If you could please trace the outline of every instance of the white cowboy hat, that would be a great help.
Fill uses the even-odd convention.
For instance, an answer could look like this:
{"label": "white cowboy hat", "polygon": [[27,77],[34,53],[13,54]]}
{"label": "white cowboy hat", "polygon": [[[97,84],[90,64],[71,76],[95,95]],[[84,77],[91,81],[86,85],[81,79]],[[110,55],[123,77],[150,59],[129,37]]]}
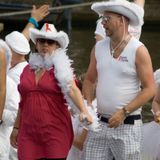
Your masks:
{"label": "white cowboy hat", "polygon": [[125,0],[112,0],[104,2],[100,2],[94,3],[91,7],[92,11],[93,10],[100,15],[103,15],[105,11],[113,12],[119,14],[120,14],[128,18],[129,20],[129,24],[133,26],[142,25],[143,23],[144,9],[136,4],[132,2],[129,2]]}
{"label": "white cowboy hat", "polygon": [[68,36],[65,32],[61,31],[57,32],[57,31],[54,25],[52,24],[45,23],[41,29],[41,30],[36,29],[32,28],[28,31],[30,31],[30,37],[34,44],[36,44],[36,40],[40,38],[46,39],[50,39],[56,41],[60,44],[61,48],[65,49],[68,45],[69,44],[69,40]]}
{"label": "white cowboy hat", "polygon": [[5,37],[5,40],[9,47],[15,52],[22,55],[27,55],[30,51],[30,46],[28,41],[26,37],[21,33],[17,31],[14,31],[12,32]]}

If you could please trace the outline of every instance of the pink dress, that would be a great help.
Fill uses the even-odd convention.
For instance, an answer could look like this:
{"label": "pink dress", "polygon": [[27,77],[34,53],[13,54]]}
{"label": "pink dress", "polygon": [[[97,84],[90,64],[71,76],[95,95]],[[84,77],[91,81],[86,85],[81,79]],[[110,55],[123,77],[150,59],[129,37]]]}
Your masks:
{"label": "pink dress", "polygon": [[18,156],[19,160],[35,160],[39,158],[63,158],[67,157],[67,155],[72,144],[73,138],[73,132],[70,114],[68,111],[68,106],[67,106],[60,88],[57,84],[57,80],[55,78],[53,73],[54,67],[45,72],[37,84],[36,85],[34,69],[32,71],[28,65],[24,70],[21,76],[20,83],[18,87],[22,98],[20,103],[21,113],[21,123],[19,132],[18,137]]}

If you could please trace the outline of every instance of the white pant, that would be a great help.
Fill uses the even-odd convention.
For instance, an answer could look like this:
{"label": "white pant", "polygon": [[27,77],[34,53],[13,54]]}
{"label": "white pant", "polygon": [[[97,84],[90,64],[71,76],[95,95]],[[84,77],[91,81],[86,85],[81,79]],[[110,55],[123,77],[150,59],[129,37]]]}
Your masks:
{"label": "white pant", "polygon": [[101,131],[97,132],[95,132],[89,131],[86,141],[83,148],[81,160],[112,160],[114,156],[115,160],[141,160],[141,156],[142,136],[142,121],[140,120],[135,120],[135,124],[133,125],[123,124],[116,128],[108,128],[107,126],[108,124],[104,122],[100,122],[101,124]]}

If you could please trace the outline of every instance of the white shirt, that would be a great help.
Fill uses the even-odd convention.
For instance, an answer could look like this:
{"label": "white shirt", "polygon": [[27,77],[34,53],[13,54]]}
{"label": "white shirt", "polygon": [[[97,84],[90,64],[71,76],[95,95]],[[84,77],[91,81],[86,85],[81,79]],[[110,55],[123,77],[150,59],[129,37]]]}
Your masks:
{"label": "white shirt", "polygon": [[[97,67],[98,79],[96,91],[97,103],[98,112],[103,114],[112,115],[116,110],[121,108],[125,106],[129,103],[136,97],[140,90],[140,81],[138,78],[136,70],[135,61],[135,57],[137,48],[143,44],[136,39],[137,38],[132,37],[120,55],[117,59],[113,58],[110,52],[110,40],[111,39],[107,38],[101,41],[97,42],[95,50],[95,54],[97,63]],[[131,114],[138,114],[140,113],[140,109],[136,111]]]}
{"label": "white shirt", "polygon": [[7,75],[7,81],[6,100],[3,115],[3,122],[1,126],[0,124],[0,160],[8,160],[9,153],[10,147],[10,136],[12,129],[12,127],[15,121],[17,114],[19,100],[20,100],[18,91],[17,90],[17,86],[13,80],[9,77]]}
{"label": "white shirt", "polygon": [[24,68],[28,63],[29,62],[25,61],[20,63],[19,63],[15,66],[14,67],[9,69],[8,74],[9,77],[13,79],[16,84],[18,85],[20,81],[20,76]]}

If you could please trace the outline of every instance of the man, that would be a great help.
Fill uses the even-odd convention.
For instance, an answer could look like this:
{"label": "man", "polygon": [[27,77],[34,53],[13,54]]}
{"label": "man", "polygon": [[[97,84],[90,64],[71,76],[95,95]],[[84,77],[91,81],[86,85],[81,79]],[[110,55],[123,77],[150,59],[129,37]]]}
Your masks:
{"label": "man", "polygon": [[135,38],[130,35],[128,31],[128,25],[137,26],[143,23],[141,18],[142,8],[135,4],[122,0],[115,1],[94,3],[91,8],[100,15],[102,15],[102,23],[108,37],[96,43],[93,56],[91,54],[91,59],[84,83],[83,89],[83,93],[89,105],[91,105],[95,83],[97,83],[96,89],[97,107],[102,130],[96,133],[89,132],[88,137],[84,146],[84,152],[83,150],[82,160],[110,160],[114,158],[117,160],[141,160],[141,127],[142,123],[140,114],[141,112],[141,106],[154,96],[155,91],[155,87],[151,60],[148,52],[145,46]]}

